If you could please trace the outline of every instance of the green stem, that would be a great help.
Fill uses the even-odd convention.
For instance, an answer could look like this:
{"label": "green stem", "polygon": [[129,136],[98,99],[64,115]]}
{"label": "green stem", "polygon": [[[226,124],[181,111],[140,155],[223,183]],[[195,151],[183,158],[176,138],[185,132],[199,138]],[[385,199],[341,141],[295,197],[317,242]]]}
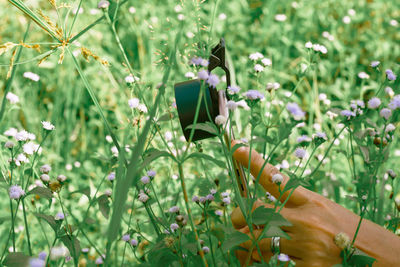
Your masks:
{"label": "green stem", "polygon": [[181,183],[181,187],[183,192],[185,205],[186,206],[186,210],[188,214],[188,217],[192,230],[194,233],[197,244],[198,251],[205,267],[208,267],[207,261],[206,261],[203,250],[202,250],[198,234],[196,228],[194,224],[192,215],[191,210],[189,204],[188,196],[184,179],[183,168],[181,163],[178,163],[179,175],[179,176]]}
{"label": "green stem", "polygon": [[29,255],[32,256],[32,252],[30,238],[29,227],[27,221],[25,206],[25,202],[23,201],[26,199],[22,199],[23,214],[24,218],[25,230],[26,230],[27,240],[28,245]]}

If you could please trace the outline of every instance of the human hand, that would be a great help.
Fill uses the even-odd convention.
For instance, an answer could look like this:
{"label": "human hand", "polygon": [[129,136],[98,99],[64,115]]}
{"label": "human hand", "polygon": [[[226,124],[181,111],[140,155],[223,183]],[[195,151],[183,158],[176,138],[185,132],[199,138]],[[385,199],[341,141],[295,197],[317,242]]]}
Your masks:
{"label": "human hand", "polygon": [[[360,217],[352,212],[320,195],[300,186],[293,193],[281,211],[281,215],[291,222],[292,226],[280,227],[290,236],[291,240],[280,238],[280,252],[286,254],[296,262],[296,266],[331,266],[342,262],[340,255],[341,250],[334,242],[334,236],[341,232],[347,234],[350,238],[354,236]],[[376,266],[395,266],[390,264],[400,262],[398,257],[394,257],[396,249],[400,249],[400,240],[394,234],[368,220],[363,220],[355,244],[360,249],[377,260]],[[286,175],[282,174],[273,166],[268,164],[261,170],[264,160],[260,154],[253,150],[251,154],[250,172],[256,178],[261,171],[259,183],[276,198],[280,196],[279,185],[282,191],[289,179]],[[237,250],[237,256],[243,266],[251,252],[251,262],[260,262],[262,257],[267,263],[273,255],[270,248],[271,238],[264,238],[258,242],[262,255],[258,253],[256,249],[250,250],[254,241],[250,240],[241,245],[249,251]],[[251,237],[249,229],[239,208],[235,208],[231,215],[232,224],[235,228]],[[249,147],[240,147],[234,153],[234,158],[244,166],[248,166],[249,152]],[[282,184],[278,185],[271,181],[272,176],[278,173],[284,177]],[[273,205],[256,201],[253,210],[262,205],[268,208],[273,208]],[[262,229],[254,229],[255,239],[261,234]],[[285,192],[279,201],[284,202],[290,192]],[[382,240],[384,236],[390,240]],[[392,252],[388,258],[384,256]],[[375,246],[381,244],[380,249]],[[385,247],[390,250],[385,252]],[[232,146],[237,142],[233,141]],[[391,239],[394,245],[390,244]]]}

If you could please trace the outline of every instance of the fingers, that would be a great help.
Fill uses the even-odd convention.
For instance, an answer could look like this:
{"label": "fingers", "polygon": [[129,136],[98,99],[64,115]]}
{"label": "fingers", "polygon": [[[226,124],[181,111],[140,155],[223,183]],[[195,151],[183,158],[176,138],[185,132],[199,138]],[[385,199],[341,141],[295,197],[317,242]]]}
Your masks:
{"label": "fingers", "polygon": [[[250,168],[250,172],[256,179],[261,171],[261,175],[259,179],[259,183],[263,186],[265,190],[269,192],[276,198],[278,198],[280,194],[278,185],[271,181],[273,175],[277,174],[281,174],[284,179],[280,186],[282,191],[286,184],[289,179],[287,176],[279,172],[275,167],[268,163],[263,167],[265,161],[261,155],[254,150],[252,150],[251,155]],[[300,186],[293,193],[287,203],[288,207],[293,206],[298,206],[303,204],[308,201],[308,190]],[[248,165],[249,159],[249,147],[239,147],[233,154],[234,158],[245,167],[249,166]],[[286,198],[290,191],[286,191],[281,198],[282,203]],[[235,141],[232,141],[232,146],[239,142]]]}

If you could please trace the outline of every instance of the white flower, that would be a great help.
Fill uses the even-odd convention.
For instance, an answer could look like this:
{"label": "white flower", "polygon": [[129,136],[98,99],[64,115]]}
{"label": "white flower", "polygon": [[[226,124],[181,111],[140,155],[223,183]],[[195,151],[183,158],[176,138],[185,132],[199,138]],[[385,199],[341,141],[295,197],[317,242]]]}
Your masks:
{"label": "white flower", "polygon": [[19,97],[16,95],[10,92],[8,92],[6,96],[6,98],[11,104],[15,104],[19,102]]}
{"label": "white flower", "polygon": [[140,79],[138,77],[130,75],[129,75],[125,77],[125,82],[128,83],[134,83],[135,81],[139,81]]}
{"label": "white flower", "polygon": [[56,260],[63,257],[65,257],[70,254],[69,253],[66,247],[60,246],[62,247],[53,247],[50,252],[50,259],[52,260]]}
{"label": "white flower", "polygon": [[150,197],[143,192],[140,192],[138,196],[140,197],[138,197],[139,201],[140,201],[144,203],[148,201],[149,198]]}
{"label": "white flower", "polygon": [[288,255],[281,253],[280,253],[277,258],[278,258],[279,261],[284,262],[290,261],[290,259]]}
{"label": "white flower", "polygon": [[282,183],[283,181],[283,176],[281,174],[277,173],[278,174],[274,174],[272,177],[271,181],[274,183]]}
{"label": "white flower", "polygon": [[118,157],[119,153],[118,148],[116,146],[112,146],[114,147],[111,147],[111,151],[113,155],[113,156]]}
{"label": "white flower", "polygon": [[143,104],[139,104],[137,108],[138,108],[139,111],[143,113],[147,113],[148,112],[147,107]]}
{"label": "white flower", "polygon": [[226,117],[222,115],[218,115],[215,119],[215,123],[218,125],[224,125],[226,123],[227,119]]}
{"label": "white flower", "polygon": [[50,131],[51,131],[55,129],[55,126],[49,122],[47,121],[43,121],[41,122],[44,129]]}
{"label": "white flower", "polygon": [[391,123],[387,125],[385,131],[387,132],[391,132],[395,130],[397,128],[392,124]]}
{"label": "white flower", "polygon": [[176,5],[174,8],[175,12],[178,13],[182,11],[183,9],[182,5]]}
{"label": "white flower", "polygon": [[185,72],[185,77],[188,78],[194,78],[195,76],[196,75],[192,72],[187,72],[186,74]]}
{"label": "white flower", "polygon": [[29,133],[27,131],[23,130],[18,132],[17,132],[14,137],[16,137],[14,138],[18,141],[27,141],[28,139]]}
{"label": "white flower", "polygon": [[358,72],[358,77],[361,79],[369,79],[370,76],[366,73],[364,72],[360,72],[359,74]]}
{"label": "white flower", "polygon": [[258,64],[257,63],[254,67],[254,70],[257,72],[261,72],[265,69],[264,68],[262,65]]}
{"label": "white flower", "polygon": [[312,48],[313,46],[312,42],[308,41],[307,43],[306,41],[305,47],[308,48]]}
{"label": "white flower", "polygon": [[205,246],[203,247],[202,248],[202,249],[205,255],[206,254],[210,252],[210,248],[206,246]]}
{"label": "white flower", "polygon": [[171,213],[178,213],[180,209],[178,206],[174,206],[170,208],[169,211]]}
{"label": "white flower", "polygon": [[40,154],[41,148],[39,148],[39,145],[32,142],[28,142],[23,145],[23,150],[25,154],[32,155],[36,152],[39,152]]}
{"label": "white flower", "polygon": [[136,8],[132,6],[130,7],[129,7],[128,11],[130,12],[128,13],[135,14],[136,12]]}
{"label": "white flower", "polygon": [[164,134],[165,141],[166,140],[167,141],[171,141],[173,137],[173,136],[172,132],[168,131]]}
{"label": "white flower", "polygon": [[218,19],[221,20],[226,20],[227,17],[225,13],[221,13],[220,15],[219,13]]}
{"label": "white flower", "polygon": [[257,52],[253,53],[249,55],[249,59],[253,60],[254,61],[259,60],[257,59],[262,59],[264,57],[261,53]]}
{"label": "white flower", "polygon": [[47,174],[51,171],[51,166],[47,164],[43,165],[40,167],[40,172]]}
{"label": "white flower", "polygon": [[14,128],[11,128],[7,130],[4,132],[5,137],[6,136],[15,137],[15,136],[18,132],[18,130]]}
{"label": "white flower", "polygon": [[275,14],[275,19],[276,21],[280,21],[281,22],[286,21],[287,17],[285,14],[277,14],[276,16]]}
{"label": "white flower", "polygon": [[9,141],[7,141],[4,146],[5,148],[12,149],[13,148],[15,144],[13,142]]}
{"label": "white flower", "polygon": [[266,89],[268,91],[276,90],[280,88],[280,84],[276,82],[269,82],[268,84],[267,82]]}
{"label": "white flower", "polygon": [[245,100],[241,100],[237,102],[236,101],[237,106],[243,108],[245,110],[250,110],[250,108],[246,102]]}
{"label": "white flower", "polygon": [[272,63],[271,59],[267,58],[265,58],[260,61],[266,66],[271,66],[272,64]]}
{"label": "white flower", "polygon": [[110,189],[106,189],[104,192],[104,194],[108,196],[109,197],[111,197],[112,193],[112,190]]}
{"label": "white flower", "polygon": [[203,69],[201,70],[197,73],[198,78],[201,80],[207,80],[209,76],[209,75],[208,71],[207,71]]}
{"label": "white flower", "polygon": [[25,72],[23,75],[23,77],[29,79],[33,81],[38,82],[40,79],[39,75],[36,74],[31,72]]}
{"label": "white flower", "polygon": [[226,105],[227,108],[232,111],[236,109],[238,105],[235,101],[231,100],[229,100]]}
{"label": "white flower", "polygon": [[357,13],[356,12],[354,9],[349,9],[348,11],[348,15],[353,16]]}
{"label": "white flower", "polygon": [[391,20],[390,21],[390,25],[394,27],[397,27],[399,23],[397,22],[399,21],[393,19]]}
{"label": "white flower", "polygon": [[65,175],[61,174],[57,176],[57,180],[60,182],[65,182],[67,178]]}
{"label": "white flower", "polygon": [[392,113],[391,109],[385,108],[383,108],[380,112],[380,116],[386,119],[387,120],[389,119],[392,114]]}
{"label": "white flower", "polygon": [[349,24],[351,22],[351,18],[348,16],[344,16],[342,20],[344,22],[342,23]]}
{"label": "white flower", "polygon": [[128,100],[128,104],[131,109],[136,108],[138,108],[139,104],[139,99],[137,98],[132,98]]}
{"label": "white flower", "polygon": [[50,178],[48,174],[42,174],[40,177],[40,179],[44,182],[49,182],[50,180]]}

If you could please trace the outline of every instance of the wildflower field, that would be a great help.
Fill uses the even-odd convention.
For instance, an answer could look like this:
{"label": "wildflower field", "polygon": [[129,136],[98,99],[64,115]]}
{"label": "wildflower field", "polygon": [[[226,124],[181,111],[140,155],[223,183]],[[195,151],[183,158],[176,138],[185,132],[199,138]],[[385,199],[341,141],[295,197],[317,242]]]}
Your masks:
{"label": "wildflower field", "polygon": [[[379,253],[363,249],[356,239],[367,220],[376,223],[400,238],[400,151],[398,126],[400,119],[400,2],[383,0],[318,1],[314,0],[235,0],[231,1],[169,0],[73,0],[0,0],[0,198],[0,266],[333,266],[380,266]],[[296,223],[285,215],[285,211],[307,188],[357,214],[357,226],[350,236],[340,229],[329,234],[329,240],[339,258],[328,264],[311,253],[312,260],[284,250],[292,236],[290,226]],[[213,92],[226,96],[225,113],[211,112],[206,99]],[[279,253],[263,249],[263,241],[273,238],[280,237]],[[309,216],[301,213],[317,226],[322,223],[317,210]],[[314,251],[316,244],[297,242],[294,246]],[[225,50],[219,61],[211,56],[217,47]],[[265,180],[258,169],[274,170]],[[181,100],[188,101],[185,114],[180,110]],[[249,159],[254,155],[261,159],[260,167]],[[238,162],[243,162],[242,175],[237,177]],[[251,151],[244,162],[237,154]],[[338,215],[334,220],[346,225],[345,218]],[[243,224],[239,226],[235,220],[240,212]],[[174,91],[189,85],[180,96]],[[216,62],[220,65],[211,72],[209,66]],[[209,138],[196,138],[200,132]],[[205,116],[200,116],[205,104]]]}

